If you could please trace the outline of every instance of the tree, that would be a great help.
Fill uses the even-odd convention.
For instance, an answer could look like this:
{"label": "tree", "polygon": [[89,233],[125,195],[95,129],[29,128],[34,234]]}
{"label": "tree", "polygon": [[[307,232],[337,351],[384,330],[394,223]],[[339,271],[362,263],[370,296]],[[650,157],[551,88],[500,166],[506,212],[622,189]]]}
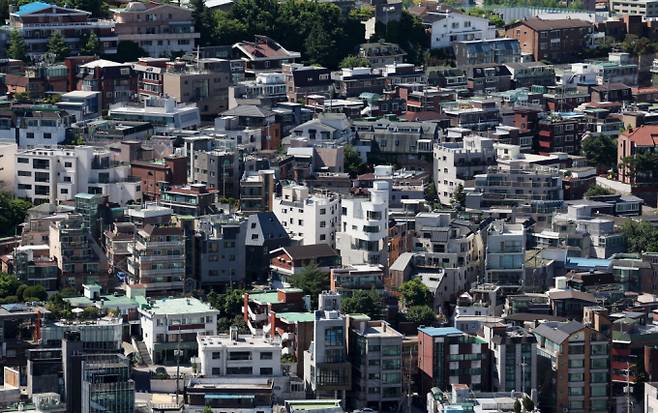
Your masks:
{"label": "tree", "polygon": [[27,286],[23,289],[22,293],[22,297],[19,297],[20,300],[25,302],[32,301],[43,301],[47,300],[48,296],[46,289],[41,285],[35,285],[31,286]]}
{"label": "tree", "polygon": [[0,0],[0,21],[4,22],[5,20],[9,19],[9,0]]}
{"label": "tree", "polygon": [[375,29],[376,37],[384,39],[389,42],[397,43],[407,54],[406,59],[410,62],[416,64],[424,64],[425,51],[429,49],[429,39],[424,25],[421,20],[405,11],[403,11],[399,21],[392,21],[387,24],[377,23]]}
{"label": "tree", "polygon": [[645,221],[641,222],[638,222],[628,219],[621,225],[620,229],[626,241],[626,251],[633,253],[652,252],[658,252],[658,229],[654,228],[651,224]]}
{"label": "tree", "polygon": [[78,9],[90,12],[93,18],[105,18],[110,16],[110,12],[109,5],[105,1],[99,0],[75,0],[67,2],[68,6]]}
{"label": "tree", "polygon": [[61,61],[70,55],[70,48],[65,39],[61,31],[54,31],[50,37],[48,41],[48,53],[54,55],[56,61]]}
{"label": "tree", "polygon": [[581,142],[581,147],[582,153],[587,159],[590,165],[596,166],[598,171],[604,171],[613,167],[617,160],[617,147],[616,140],[606,135],[600,134],[595,134],[591,135],[586,135]]}
{"label": "tree", "polygon": [[99,40],[97,36],[93,31],[88,36],[81,49],[81,54],[88,55],[98,55],[101,49]]}
{"label": "tree", "polygon": [[24,40],[17,30],[13,29],[10,33],[9,41],[9,45],[7,50],[7,54],[10,58],[24,61],[27,60],[27,48]]}
{"label": "tree", "polygon": [[381,296],[376,290],[373,289],[369,290],[354,290],[351,296],[342,299],[341,306],[341,312],[348,314],[365,314],[372,319],[382,319],[384,311],[384,304]]}
{"label": "tree", "polygon": [[452,196],[452,203],[453,207],[460,210],[464,208],[465,204],[466,194],[465,194],[463,185],[461,183],[459,184],[458,184]]}
{"label": "tree", "polygon": [[405,314],[405,319],[418,325],[432,325],[436,320],[436,314],[432,307],[425,305],[419,305],[408,308]]}
{"label": "tree", "polygon": [[433,205],[439,201],[435,183],[431,180],[430,180],[424,189],[424,196],[425,200],[429,202],[432,206]]}
{"label": "tree", "polygon": [[192,11],[192,17],[195,30],[200,33],[200,37],[199,41],[201,46],[205,46],[209,44],[213,34],[213,20],[211,12],[206,6],[204,0],[191,0],[190,4]]}
{"label": "tree", "polygon": [[513,409],[515,413],[521,413],[522,408],[521,403],[518,399],[516,399],[513,406]]}
{"label": "tree", "polygon": [[100,315],[100,311],[97,307],[93,306],[92,306],[84,308],[82,315],[82,318],[91,320],[92,319],[97,319]]}
{"label": "tree", "polygon": [[366,67],[369,66],[367,59],[363,57],[355,55],[349,55],[342,59],[339,65],[340,68]]}
{"label": "tree", "polygon": [[414,278],[401,284],[399,289],[401,302],[406,308],[425,305],[432,306],[433,304],[433,297],[427,286],[423,284],[419,278]]}
{"label": "tree", "polygon": [[19,225],[24,222],[28,209],[33,206],[30,202],[14,197],[10,194],[2,192],[0,195],[0,237],[17,235],[18,231]]}
{"label": "tree", "polygon": [[345,172],[349,173],[351,177],[356,177],[359,171],[363,164],[359,153],[354,146],[348,144],[344,146],[344,168]]}
{"label": "tree", "polygon": [[15,276],[8,274],[4,273],[0,273],[0,298],[6,298],[10,296],[16,296],[18,289],[21,284],[20,280],[18,280]]}
{"label": "tree", "polygon": [[123,40],[118,42],[117,49],[117,53],[114,59],[120,62],[128,62],[135,61],[142,57],[148,56],[148,53],[143,49],[136,43],[132,41],[127,40]]}
{"label": "tree", "polygon": [[587,190],[584,195],[586,198],[590,198],[595,196],[606,195],[610,195],[614,193],[614,192],[604,187],[597,185],[591,185]]}
{"label": "tree", "polygon": [[533,401],[528,396],[524,396],[522,400],[523,408],[524,406],[525,411],[530,412],[534,411],[535,406]]}
{"label": "tree", "polygon": [[212,408],[208,405],[207,405],[202,409],[201,413],[213,413],[213,412]]}
{"label": "tree", "polygon": [[318,266],[314,264],[305,267],[298,273],[293,275],[290,279],[291,286],[297,288],[302,289],[305,294],[310,296],[313,308],[317,308],[317,302],[319,294],[323,291],[329,289],[329,275],[319,270]]}

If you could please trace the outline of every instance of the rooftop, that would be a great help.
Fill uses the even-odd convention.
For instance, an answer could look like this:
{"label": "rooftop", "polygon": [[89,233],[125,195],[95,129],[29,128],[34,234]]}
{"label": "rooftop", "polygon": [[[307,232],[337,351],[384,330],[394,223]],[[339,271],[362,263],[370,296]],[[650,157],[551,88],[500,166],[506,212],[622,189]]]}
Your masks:
{"label": "rooftop", "polygon": [[218,311],[214,309],[208,304],[201,301],[195,298],[165,298],[152,301],[148,304],[142,307],[142,310],[152,315],[171,315],[190,314],[211,312],[218,313]]}
{"label": "rooftop", "polygon": [[465,333],[458,329],[453,327],[439,327],[441,328],[433,327],[419,327],[418,330],[423,333],[432,337],[439,337],[459,335],[464,335]]}

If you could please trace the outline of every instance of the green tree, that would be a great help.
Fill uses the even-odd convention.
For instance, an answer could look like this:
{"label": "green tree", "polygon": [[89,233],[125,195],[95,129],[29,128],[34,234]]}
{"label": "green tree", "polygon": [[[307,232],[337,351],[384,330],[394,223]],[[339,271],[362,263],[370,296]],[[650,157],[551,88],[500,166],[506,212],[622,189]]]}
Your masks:
{"label": "green tree", "polygon": [[218,294],[213,291],[209,293],[207,298],[209,303],[216,309],[220,311],[220,316],[229,318],[233,318],[237,316],[241,316],[243,313],[243,297],[246,290],[239,288],[229,289],[225,294]]}
{"label": "green tree", "polygon": [[587,159],[590,165],[596,166],[598,171],[604,171],[613,167],[617,160],[617,145],[615,139],[602,134],[595,134],[593,135],[587,135],[581,142],[581,147],[582,153]]}
{"label": "green tree", "polygon": [[48,296],[46,289],[41,285],[34,285],[32,286],[27,286],[23,289],[21,301],[43,301],[47,300]]}
{"label": "green tree", "polygon": [[424,196],[425,200],[429,202],[432,206],[433,205],[438,202],[438,196],[435,183],[431,180],[430,180],[424,189]]}
{"label": "green tree", "polygon": [[127,40],[123,40],[118,42],[117,49],[117,53],[114,59],[120,62],[130,62],[135,61],[142,57],[148,56],[148,53],[143,49],[136,43],[132,41]]}
{"label": "green tree", "polygon": [[597,185],[591,185],[587,190],[584,195],[587,198],[603,195],[610,195],[614,193],[614,192],[604,187]]}
{"label": "green tree", "polygon": [[213,39],[219,44],[233,44],[249,37],[248,28],[246,24],[240,20],[232,17],[228,12],[220,11],[213,14],[213,22],[214,34]]}
{"label": "green tree", "polygon": [[32,205],[30,202],[17,198],[10,194],[2,192],[0,195],[0,236],[12,236],[17,234],[18,232],[19,225],[23,223],[28,210]]}
{"label": "green tree", "polygon": [[406,308],[425,305],[432,306],[433,304],[433,299],[432,294],[426,285],[425,286],[419,278],[414,278],[403,283],[402,283],[399,289],[401,302]]}
{"label": "green tree", "polygon": [[69,1],[64,3],[71,7],[90,12],[94,18],[105,18],[110,17],[110,10],[109,6],[105,1],[99,0],[67,0]]}
{"label": "green tree", "polygon": [[405,314],[405,319],[418,325],[431,325],[435,322],[437,317],[435,312],[431,306],[425,305],[419,305],[408,308]]}
{"label": "green tree", "polygon": [[303,290],[304,294],[309,295],[311,299],[312,308],[317,308],[317,302],[319,294],[323,291],[329,289],[329,274],[320,271],[317,265],[313,264],[305,267],[298,273],[293,275],[289,280],[292,287],[298,288]]}
{"label": "green tree", "polygon": [[464,208],[465,204],[466,194],[465,194],[463,185],[461,183],[459,184],[458,184],[452,196],[452,203],[453,207],[460,210]]}
{"label": "green tree", "polygon": [[522,407],[521,403],[517,398],[514,403],[513,408],[515,413],[521,413]]}
{"label": "green tree", "polygon": [[62,298],[65,298],[64,290],[69,290],[66,289],[54,294],[49,298],[45,308],[49,311],[49,318],[53,319],[72,318],[71,306]]}
{"label": "green tree", "polygon": [[50,53],[54,56],[56,61],[62,61],[70,55],[70,48],[65,39],[61,31],[54,31],[50,37],[48,41],[48,53]]}
{"label": "green tree", "polygon": [[342,59],[339,65],[340,68],[366,67],[369,66],[367,59],[363,57],[355,55],[349,55]]}
{"label": "green tree", "polygon": [[384,304],[381,296],[376,290],[373,289],[369,290],[354,290],[351,296],[343,298],[341,304],[341,312],[348,314],[365,314],[372,319],[382,319],[384,314]]}
{"label": "green tree", "polygon": [[522,403],[524,408],[526,412],[530,412],[534,411],[535,405],[533,401],[529,397],[525,396],[524,396],[522,400]]}
{"label": "green tree", "polygon": [[348,144],[344,146],[344,168],[345,172],[349,173],[351,177],[356,177],[360,168],[363,164],[359,153],[354,146]]}
{"label": "green tree", "polygon": [[13,29],[10,33],[9,40],[9,45],[7,50],[7,54],[10,58],[25,61],[27,60],[27,48],[24,40],[17,30]]}
{"label": "green tree", "polygon": [[201,413],[213,413],[213,412],[212,408],[208,405],[207,405],[202,409]]}
{"label": "green tree", "polygon": [[366,21],[375,16],[375,11],[373,6],[365,4],[357,8],[350,10],[350,16],[357,19],[361,21]]}
{"label": "green tree", "polygon": [[101,49],[99,40],[96,34],[92,31],[87,37],[81,49],[81,54],[86,55],[98,55]]}
{"label": "green tree", "polygon": [[200,37],[199,42],[201,46],[205,46],[209,44],[213,34],[213,20],[211,12],[206,6],[204,0],[190,0],[190,6],[192,10],[192,17],[195,30],[200,33]]}
{"label": "green tree", "polygon": [[95,319],[97,319],[100,315],[100,311],[97,307],[93,306],[88,307],[84,308],[84,312],[82,314],[82,318],[90,320]]}
{"label": "green tree", "polygon": [[15,276],[8,274],[4,273],[0,273],[0,298],[5,298],[9,296],[16,296],[18,289],[21,284],[20,280],[18,280]]}
{"label": "green tree", "polygon": [[654,252],[658,252],[658,229],[654,228],[650,223],[644,221],[642,222],[638,222],[628,219],[621,225],[620,230],[626,241],[626,251],[631,253]]}
{"label": "green tree", "polygon": [[405,11],[403,11],[399,21],[393,21],[386,24],[378,23],[375,28],[376,36],[384,39],[389,42],[397,43],[407,54],[406,59],[410,62],[416,64],[424,64],[425,53],[429,47],[429,38],[421,20]]}

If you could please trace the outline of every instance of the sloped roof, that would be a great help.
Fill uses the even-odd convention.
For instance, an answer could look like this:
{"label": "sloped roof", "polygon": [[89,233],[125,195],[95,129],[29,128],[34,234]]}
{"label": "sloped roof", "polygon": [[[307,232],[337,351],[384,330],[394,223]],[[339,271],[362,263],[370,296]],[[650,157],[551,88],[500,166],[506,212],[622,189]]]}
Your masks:
{"label": "sloped roof", "polygon": [[293,260],[298,260],[313,259],[323,257],[339,256],[339,253],[328,244],[315,244],[311,245],[299,245],[282,247],[281,250],[285,251]]}
{"label": "sloped roof", "polygon": [[644,125],[640,127],[631,131],[627,131],[622,134],[636,145],[643,146],[658,146],[658,125]]}
{"label": "sloped roof", "polygon": [[256,105],[239,105],[222,113],[223,116],[233,116],[254,117],[263,118],[271,116],[275,113]]}
{"label": "sloped roof", "polygon": [[519,23],[527,26],[536,31],[542,31],[560,29],[564,29],[588,27],[592,24],[584,20],[567,18],[565,19],[551,19],[547,20],[536,17],[531,17]]}
{"label": "sloped roof", "polygon": [[561,343],[568,339],[569,336],[585,327],[582,323],[575,321],[571,321],[567,322],[547,322],[542,324],[535,329],[535,333],[555,343]]}

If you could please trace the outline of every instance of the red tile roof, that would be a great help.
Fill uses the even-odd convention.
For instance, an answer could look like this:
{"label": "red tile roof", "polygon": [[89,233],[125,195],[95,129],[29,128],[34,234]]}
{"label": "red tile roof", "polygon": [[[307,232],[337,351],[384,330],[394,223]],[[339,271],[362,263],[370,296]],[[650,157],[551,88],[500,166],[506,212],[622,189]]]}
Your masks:
{"label": "red tile roof", "polygon": [[658,146],[658,125],[645,125],[633,130],[624,132],[623,135],[631,141],[638,146]]}

